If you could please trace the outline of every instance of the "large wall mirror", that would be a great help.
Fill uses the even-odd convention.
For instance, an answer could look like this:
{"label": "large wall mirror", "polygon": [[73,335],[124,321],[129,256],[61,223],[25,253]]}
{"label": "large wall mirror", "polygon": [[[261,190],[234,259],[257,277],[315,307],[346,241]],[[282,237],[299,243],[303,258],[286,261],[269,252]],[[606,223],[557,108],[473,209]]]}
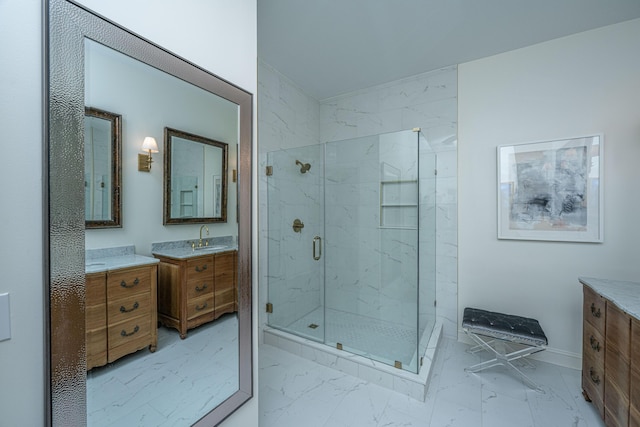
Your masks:
{"label": "large wall mirror", "polygon": [[227,202],[228,144],[198,135],[166,127],[164,133],[164,224],[227,222]]}
{"label": "large wall mirror", "polygon": [[[252,95],[68,0],[48,0],[48,126],[49,280],[49,307],[50,397],[49,424],[53,426],[149,425],[185,425],[208,426],[217,425],[252,396],[251,280],[251,209]],[[212,337],[204,336],[205,324],[196,328],[183,338],[177,332],[159,325],[157,345],[150,351],[146,348],[87,371],[86,334],[86,278],[85,244],[94,237],[98,243],[119,240],[135,242],[136,251],[164,239],[153,234],[179,235],[183,229],[185,238],[192,238],[199,228],[186,223],[163,227],[163,174],[161,162],[154,162],[153,173],[138,172],[136,165],[140,142],[149,132],[159,138],[165,128],[182,130],[172,142],[186,150],[201,153],[198,161],[183,159],[187,163],[201,164],[204,156],[212,166],[202,169],[210,208],[197,221],[213,222],[207,230],[220,227],[233,236],[237,245],[237,313],[228,313],[219,324],[230,325]],[[105,149],[92,160],[87,151],[88,142],[93,143],[87,132],[99,139],[112,140],[116,131],[122,147]],[[120,229],[91,230],[87,210],[94,210],[91,221],[112,221],[120,213]],[[232,194],[234,224],[217,223],[227,219],[227,195]],[[224,369],[206,370],[220,354],[225,358]],[[205,135],[216,144],[194,141],[193,135]],[[87,192],[87,173],[96,184],[92,194]],[[122,172],[121,178],[104,177],[113,168]],[[115,196],[121,197],[122,211],[112,208]],[[138,226],[135,211],[144,211],[141,221],[145,226]],[[145,224],[147,212],[154,218],[154,226]],[[237,170],[237,181],[229,179],[230,169]],[[97,159],[105,157],[105,164],[96,166]],[[202,149],[204,145],[214,147],[212,153]]]}

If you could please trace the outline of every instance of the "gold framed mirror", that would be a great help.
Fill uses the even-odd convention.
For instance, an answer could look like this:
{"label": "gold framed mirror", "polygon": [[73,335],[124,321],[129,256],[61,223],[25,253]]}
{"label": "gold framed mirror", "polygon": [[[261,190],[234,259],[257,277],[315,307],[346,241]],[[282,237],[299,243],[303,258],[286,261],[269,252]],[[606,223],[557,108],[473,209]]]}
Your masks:
{"label": "gold framed mirror", "polygon": [[165,127],[164,134],[164,224],[204,223],[227,222],[228,169],[228,144],[223,142],[175,129]]}
{"label": "gold framed mirror", "polygon": [[122,134],[121,115],[90,107],[85,107],[84,140],[85,154],[84,152],[85,165],[84,174],[85,224],[85,228],[121,228],[121,164]]}
{"label": "gold framed mirror", "polygon": [[[223,396],[217,396],[213,406],[203,406],[204,412],[193,419],[185,418],[180,422],[201,426],[217,425],[252,396],[251,266],[252,240],[251,236],[252,94],[186,61],[68,0],[48,0],[47,96],[48,114],[46,126],[49,161],[45,169],[48,176],[48,286],[46,290],[49,296],[47,349],[50,355],[47,373],[50,384],[48,399],[50,404],[47,423],[53,426],[88,425],[87,408],[92,402],[87,397],[87,360],[85,338],[85,306],[86,288],[85,239],[88,234],[96,233],[108,240],[120,232],[124,236],[133,228],[126,219],[121,230],[85,230],[84,155],[85,105],[98,106],[102,109],[120,112],[127,132],[146,120],[132,119],[131,111],[143,111],[134,107],[126,111],[105,104],[87,102],[85,90],[92,90],[85,80],[86,67],[94,48],[115,52],[122,62],[134,61],[136,67],[151,69],[164,77],[188,86],[231,105],[236,118],[233,127],[236,136],[228,138],[233,147],[238,147],[234,161],[238,170],[237,193],[237,258],[235,272],[237,279],[237,321],[234,353],[238,356],[229,363],[237,372],[234,390]],[[135,179],[137,155],[126,154],[130,146],[123,148],[123,186]],[[158,197],[162,197],[161,179],[153,179],[162,173],[155,168],[150,175],[137,176]],[[132,200],[138,200],[137,208],[146,207],[147,193],[123,199],[125,214]],[[162,228],[160,203],[151,214],[158,217],[157,226]],[[185,237],[194,231],[188,224],[183,226]],[[148,414],[143,407],[137,414],[143,420]],[[199,107],[200,114],[211,115],[211,110]],[[140,388],[133,394],[140,397],[147,392]],[[152,356],[161,354],[162,342],[158,342],[158,349]],[[144,244],[146,253],[151,243],[151,236]],[[152,132],[158,132],[157,126],[149,126]],[[112,90],[114,86],[106,85],[106,91]],[[175,387],[177,394],[182,392],[179,387]]]}

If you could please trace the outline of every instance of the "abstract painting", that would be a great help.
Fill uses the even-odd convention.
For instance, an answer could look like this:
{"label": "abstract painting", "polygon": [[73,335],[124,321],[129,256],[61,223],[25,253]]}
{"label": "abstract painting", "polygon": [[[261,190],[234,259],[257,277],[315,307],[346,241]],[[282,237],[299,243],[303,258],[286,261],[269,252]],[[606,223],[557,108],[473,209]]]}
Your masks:
{"label": "abstract painting", "polygon": [[498,146],[498,239],[540,240],[585,242],[602,242],[602,183],[601,179],[602,151],[602,135],[566,139]]}

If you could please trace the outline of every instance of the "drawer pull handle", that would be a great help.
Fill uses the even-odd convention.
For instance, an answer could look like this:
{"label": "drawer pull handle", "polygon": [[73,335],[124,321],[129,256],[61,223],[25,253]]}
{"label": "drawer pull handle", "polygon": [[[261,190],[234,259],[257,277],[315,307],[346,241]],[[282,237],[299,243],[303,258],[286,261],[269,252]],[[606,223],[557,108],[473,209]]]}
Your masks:
{"label": "drawer pull handle", "polygon": [[136,301],[133,305],[131,309],[127,309],[123,306],[120,307],[120,312],[123,313],[128,313],[133,311],[139,308],[139,303]]}
{"label": "drawer pull handle", "polygon": [[208,285],[207,284],[203,284],[202,287],[196,286],[195,290],[198,292],[201,292],[208,288]]}
{"label": "drawer pull handle", "polygon": [[196,266],[195,269],[196,272],[202,272],[206,270],[207,270],[207,264],[203,265],[202,267]]}
{"label": "drawer pull handle", "polygon": [[206,301],[203,306],[196,305],[195,309],[197,310],[195,311],[200,311],[206,308],[207,308],[208,304]]}
{"label": "drawer pull handle", "polygon": [[592,334],[590,337],[590,342],[591,348],[595,351],[599,352],[600,351],[600,347],[599,340],[598,342]]}
{"label": "drawer pull handle", "polygon": [[128,333],[123,329],[121,332],[121,336],[123,337],[127,337],[131,336],[135,334],[139,331],[139,326],[136,325],[132,332]]}
{"label": "drawer pull handle", "polygon": [[120,286],[124,288],[132,288],[138,285],[140,282],[139,278],[136,278],[133,282],[133,284],[128,286],[125,280],[122,280]]}
{"label": "drawer pull handle", "polygon": [[597,311],[594,303],[592,303],[591,306],[591,313],[593,317],[600,318],[601,316],[601,312],[600,308],[597,309]]}
{"label": "drawer pull handle", "polygon": [[589,370],[591,380],[596,384],[596,385],[600,383],[600,377],[594,374],[593,368],[590,368],[590,372]]}

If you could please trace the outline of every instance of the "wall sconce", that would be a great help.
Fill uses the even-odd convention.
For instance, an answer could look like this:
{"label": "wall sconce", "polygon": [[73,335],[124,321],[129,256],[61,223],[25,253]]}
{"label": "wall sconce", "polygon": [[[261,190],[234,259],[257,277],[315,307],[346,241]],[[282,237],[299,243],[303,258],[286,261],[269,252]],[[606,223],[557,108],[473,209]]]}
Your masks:
{"label": "wall sconce", "polygon": [[151,163],[153,162],[151,153],[158,153],[159,151],[157,143],[154,137],[145,137],[142,145],[141,150],[146,152],[148,154],[138,154],[138,171],[150,172],[151,168]]}

